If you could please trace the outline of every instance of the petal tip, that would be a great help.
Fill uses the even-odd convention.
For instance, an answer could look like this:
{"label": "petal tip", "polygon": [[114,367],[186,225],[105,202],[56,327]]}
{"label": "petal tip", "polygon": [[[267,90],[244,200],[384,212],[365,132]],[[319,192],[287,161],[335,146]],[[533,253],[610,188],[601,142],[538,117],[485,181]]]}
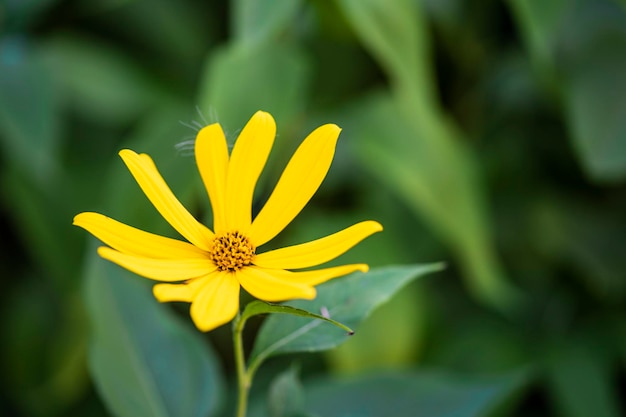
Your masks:
{"label": "petal tip", "polygon": [[222,130],[221,125],[218,123],[212,123],[201,128],[198,132],[196,136],[197,139],[201,139],[199,138],[204,137],[212,136],[214,130],[216,130],[217,129],[221,134]]}
{"label": "petal tip", "polygon": [[215,318],[208,319],[204,316],[200,317],[191,314],[191,318],[195,325],[200,331],[204,332],[208,332],[217,328],[231,321],[235,317],[236,313],[230,316],[230,314],[222,316],[219,319]]}
{"label": "petal tip", "polygon": [[158,300],[156,301],[163,302],[164,302],[164,285],[162,284],[157,284],[152,287],[153,296]]}
{"label": "petal tip", "polygon": [[114,251],[114,250],[109,247],[105,246],[101,246],[97,248],[97,251],[98,255],[105,259],[108,259],[110,253]]}
{"label": "petal tip", "polygon": [[255,121],[253,122],[259,123],[265,125],[269,125],[275,127],[275,121],[272,115],[268,112],[262,111],[263,110],[259,110],[251,117],[250,122]]}
{"label": "petal tip", "polygon": [[83,212],[78,214],[73,217],[72,225],[81,227],[82,220],[84,219],[86,212]]}
{"label": "petal tip", "polygon": [[374,233],[383,231],[384,230],[383,225],[376,221],[371,221],[372,223],[372,228],[374,231]]}
{"label": "petal tip", "polygon": [[118,152],[118,155],[123,158],[127,157],[136,156],[137,154],[133,151],[129,149],[123,149]]}
{"label": "petal tip", "polygon": [[316,288],[311,286],[312,287],[307,288],[307,289],[306,293],[302,295],[301,299],[311,300],[315,299],[317,295],[317,291]]}

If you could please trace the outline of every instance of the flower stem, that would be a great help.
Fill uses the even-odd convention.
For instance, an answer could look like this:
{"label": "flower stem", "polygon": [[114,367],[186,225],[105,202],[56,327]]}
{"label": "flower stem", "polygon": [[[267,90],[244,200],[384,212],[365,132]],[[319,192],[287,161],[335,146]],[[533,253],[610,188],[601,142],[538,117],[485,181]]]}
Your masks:
{"label": "flower stem", "polygon": [[245,323],[245,319],[242,320],[240,315],[238,315],[235,320],[233,326],[233,341],[238,387],[238,400],[236,417],[245,417],[246,413],[248,396],[250,385],[250,378],[246,371],[246,367],[242,339],[242,334]]}

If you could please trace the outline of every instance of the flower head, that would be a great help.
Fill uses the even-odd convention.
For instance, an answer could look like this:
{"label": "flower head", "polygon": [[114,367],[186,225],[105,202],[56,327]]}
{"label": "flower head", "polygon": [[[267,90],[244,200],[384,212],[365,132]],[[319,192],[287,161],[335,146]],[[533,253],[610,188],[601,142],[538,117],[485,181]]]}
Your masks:
{"label": "flower head", "polygon": [[120,155],[140,187],[158,211],[188,242],[161,236],[134,228],[97,213],[87,212],[75,215],[74,224],[83,228],[108,245],[97,249],[100,256],[144,277],[164,282],[153,286],[154,296],[161,302],[174,301],[191,302],[191,318],[200,330],[208,331],[231,320],[239,310],[239,292],[241,286],[254,297],[267,301],[283,301],[293,299],[314,299],[316,292],[314,286],[330,279],[356,271],[367,271],[368,265],[354,264],[315,270],[292,271],[319,265],[337,257],[368,236],[383,229],[376,221],[364,221],[331,235],[310,242],[260,253],[257,249],[280,233],[306,205],[320,185],[330,168],[340,130],[336,125],[328,124],[317,128],[304,140],[291,159],[262,210],[252,220],[252,204],[254,189],[272,147],[276,131],[275,122],[270,114],[258,111],[241,131],[230,156],[224,132],[219,124],[212,124],[199,131],[195,145],[195,157],[200,174],[208,193],[214,217],[213,230],[198,222],[183,206],[168,187],[149,156],[124,149]]}

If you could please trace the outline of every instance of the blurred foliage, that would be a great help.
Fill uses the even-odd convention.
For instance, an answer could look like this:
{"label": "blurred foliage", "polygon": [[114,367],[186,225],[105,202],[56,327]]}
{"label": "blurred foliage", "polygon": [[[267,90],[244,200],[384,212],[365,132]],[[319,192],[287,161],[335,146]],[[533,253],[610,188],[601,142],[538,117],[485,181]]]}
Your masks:
{"label": "blurred foliage", "polygon": [[[334,121],[343,128],[333,167],[316,198],[271,246],[302,242],[372,217],[386,228],[337,262],[366,261],[373,266],[446,261],[446,271],[411,284],[361,326],[349,342],[326,354],[298,356],[300,371],[288,367],[294,356],[277,357],[260,370],[253,396],[259,415],[336,415],[364,407],[376,416],[377,407],[395,403],[397,415],[430,415],[612,417],[623,415],[626,354],[626,185],[626,2],[615,0],[299,0],[174,1],[170,0],[5,0],[0,3],[0,181],[2,304],[0,407],[1,415],[48,416],[140,415],[146,403],[161,404],[150,415],[226,413],[234,395],[228,326],[204,336],[191,328],[184,305],[160,305],[150,297],[146,281],[99,261],[86,234],[70,225],[74,213],[95,210],[147,230],[172,235],[172,231],[147,202],[115,153],[124,147],[151,154],[174,192],[200,218],[210,219],[210,208],[191,157],[196,126],[219,120],[231,141],[256,109],[272,112],[278,123],[277,143],[257,191],[262,204],[295,146],[317,125]],[[125,397],[128,409],[114,408],[110,396]]]}

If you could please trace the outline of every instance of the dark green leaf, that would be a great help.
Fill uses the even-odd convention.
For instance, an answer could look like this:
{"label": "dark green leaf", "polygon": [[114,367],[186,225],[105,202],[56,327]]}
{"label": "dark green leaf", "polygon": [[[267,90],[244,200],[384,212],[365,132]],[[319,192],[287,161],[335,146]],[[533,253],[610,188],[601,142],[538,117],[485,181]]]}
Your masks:
{"label": "dark green leaf", "polygon": [[[420,265],[377,268],[366,274],[358,273],[332,281],[318,287],[318,296],[312,301],[294,301],[286,304],[299,308],[315,311],[326,311],[329,317],[353,327],[357,325],[377,307],[388,300],[398,291],[411,281],[419,277],[443,269],[443,264]],[[251,367],[257,367],[266,358],[273,355],[296,352],[325,350],[336,346],[346,340],[346,332],[334,330],[326,326],[319,326],[324,322],[290,315],[273,315],[268,318],[261,328],[254,345],[249,363]]]}
{"label": "dark green leaf", "polygon": [[619,410],[619,389],[612,384],[614,367],[605,358],[604,346],[596,345],[591,338],[560,343],[549,350],[547,358],[547,373],[550,391],[557,407],[561,412],[563,416],[572,417],[600,416],[605,417],[617,417],[622,415]]}
{"label": "dark green leaf", "polygon": [[618,181],[626,178],[626,98],[626,82],[621,75],[626,71],[626,59],[622,52],[626,46],[626,10],[614,1],[577,2],[566,0],[552,2],[511,0],[511,4],[531,56],[538,63],[537,68],[555,85],[563,100],[563,111],[570,130],[574,148],[590,178],[599,181]]}
{"label": "dark green leaf", "polygon": [[138,277],[98,257],[92,247],[87,270],[86,293],[93,333],[89,355],[90,368],[97,387],[110,410],[118,417],[203,417],[215,412],[218,406],[221,392],[221,379],[214,354],[207,347],[201,333],[183,324],[173,316],[165,305],[160,304],[154,299],[148,286]]}
{"label": "dark green leaf", "polygon": [[16,230],[20,231],[22,241],[37,267],[46,272],[43,278],[50,281],[58,289],[73,289],[77,287],[76,272],[80,267],[80,260],[76,257],[68,256],[68,253],[79,253],[82,241],[82,237],[70,226],[73,213],[70,204],[73,200],[68,195],[67,190],[60,185],[61,181],[54,183],[54,188],[38,187],[25,175],[13,169],[0,178],[2,189],[1,196],[7,200],[7,207],[11,209],[11,221]]}

